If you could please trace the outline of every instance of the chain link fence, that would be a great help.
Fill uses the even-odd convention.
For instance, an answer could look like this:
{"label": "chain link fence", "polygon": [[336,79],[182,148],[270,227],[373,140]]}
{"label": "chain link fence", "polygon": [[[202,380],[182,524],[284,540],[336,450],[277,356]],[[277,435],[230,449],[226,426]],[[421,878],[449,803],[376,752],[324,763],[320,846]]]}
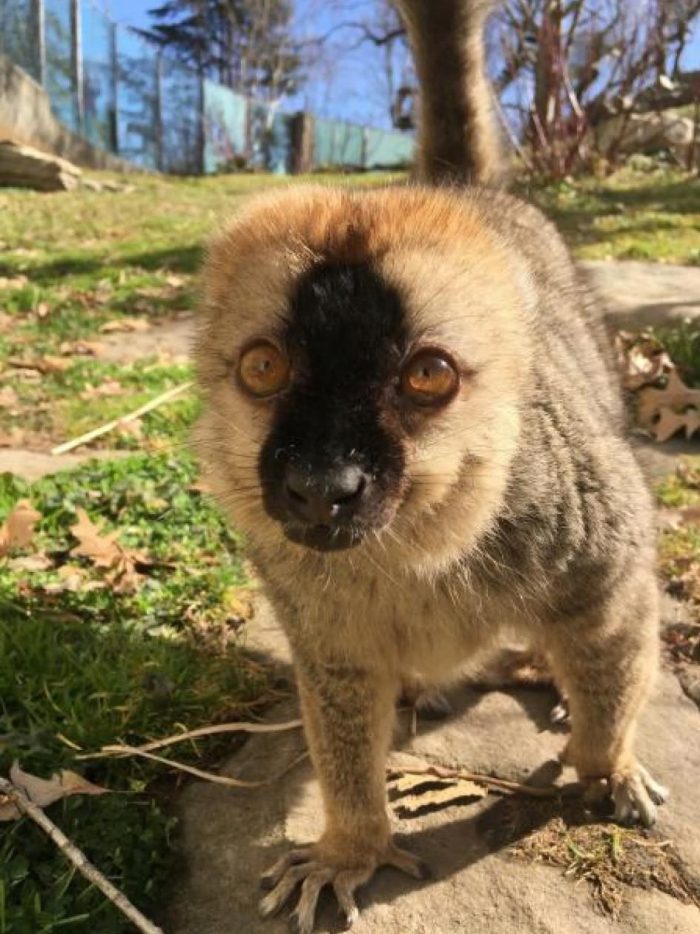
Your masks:
{"label": "chain link fence", "polygon": [[411,162],[414,143],[410,135],[281,111],[277,106],[253,100],[205,78],[166,55],[132,29],[115,24],[89,0],[0,0],[0,51],[29,74],[47,91],[55,116],[64,126],[101,148],[144,168],[179,174],[198,174],[247,167],[282,173],[340,167],[348,169],[400,168]]}

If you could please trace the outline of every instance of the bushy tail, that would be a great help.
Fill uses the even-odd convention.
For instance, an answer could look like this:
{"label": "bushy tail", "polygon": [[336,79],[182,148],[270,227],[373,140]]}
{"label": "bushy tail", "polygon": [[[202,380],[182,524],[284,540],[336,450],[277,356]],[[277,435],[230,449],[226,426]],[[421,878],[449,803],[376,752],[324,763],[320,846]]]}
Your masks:
{"label": "bushy tail", "polygon": [[496,123],[492,92],[486,72],[484,36],[485,24],[496,0],[397,0],[413,51],[420,87],[420,117],[417,174],[420,180],[431,183],[450,181],[466,182],[494,186],[502,183],[505,171],[501,137]]}

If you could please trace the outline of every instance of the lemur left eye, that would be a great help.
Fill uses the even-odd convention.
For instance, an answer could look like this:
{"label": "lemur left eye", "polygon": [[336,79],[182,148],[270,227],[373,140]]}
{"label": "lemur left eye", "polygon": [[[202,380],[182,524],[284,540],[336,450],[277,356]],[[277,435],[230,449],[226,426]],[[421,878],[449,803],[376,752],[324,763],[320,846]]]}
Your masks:
{"label": "lemur left eye", "polygon": [[459,387],[459,374],[453,363],[448,357],[433,349],[425,349],[415,354],[408,362],[402,371],[400,384],[403,393],[415,404],[425,406],[433,406],[444,404],[453,397]]}

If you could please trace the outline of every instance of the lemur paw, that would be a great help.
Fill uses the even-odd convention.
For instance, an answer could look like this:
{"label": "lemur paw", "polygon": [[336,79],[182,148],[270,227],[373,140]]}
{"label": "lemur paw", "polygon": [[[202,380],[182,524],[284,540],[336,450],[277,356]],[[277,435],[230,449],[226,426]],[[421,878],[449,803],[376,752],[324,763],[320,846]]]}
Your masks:
{"label": "lemur paw", "polygon": [[272,890],[260,901],[260,911],[264,918],[280,911],[297,886],[302,885],[298,902],[291,915],[294,930],[299,934],[312,934],[318,900],[322,889],[327,885],[331,885],[345,920],[345,930],[350,929],[360,914],[354,896],[355,891],[369,880],[377,868],[384,865],[392,866],[417,879],[427,878],[427,871],[421,860],[391,842],[380,856],[372,855],[361,861],[354,860],[349,866],[324,855],[322,842],[292,850],[277,861],[261,878],[261,885]]}
{"label": "lemur paw", "polygon": [[646,827],[650,827],[656,822],[656,806],[664,803],[668,797],[668,790],[654,780],[643,766],[636,764],[631,767],[611,774],[608,779],[590,779],[584,782],[584,797],[590,803],[599,802],[606,798],[611,798],[614,806],[614,820],[623,825],[639,823]]}

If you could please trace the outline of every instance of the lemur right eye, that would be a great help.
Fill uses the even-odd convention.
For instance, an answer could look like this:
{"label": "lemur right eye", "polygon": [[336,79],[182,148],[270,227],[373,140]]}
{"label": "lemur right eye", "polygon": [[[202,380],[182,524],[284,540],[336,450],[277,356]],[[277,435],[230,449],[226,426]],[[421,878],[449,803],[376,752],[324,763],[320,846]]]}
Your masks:
{"label": "lemur right eye", "polygon": [[240,358],[238,369],[238,378],[243,388],[252,395],[261,398],[271,396],[283,390],[289,384],[290,370],[290,365],[287,357],[280,349],[270,342],[266,341],[259,341],[245,349]]}
{"label": "lemur right eye", "polygon": [[444,404],[453,397],[459,386],[459,373],[450,358],[445,354],[436,349],[426,348],[415,354],[404,368],[401,377],[401,390],[415,404],[421,406],[434,406]]}

